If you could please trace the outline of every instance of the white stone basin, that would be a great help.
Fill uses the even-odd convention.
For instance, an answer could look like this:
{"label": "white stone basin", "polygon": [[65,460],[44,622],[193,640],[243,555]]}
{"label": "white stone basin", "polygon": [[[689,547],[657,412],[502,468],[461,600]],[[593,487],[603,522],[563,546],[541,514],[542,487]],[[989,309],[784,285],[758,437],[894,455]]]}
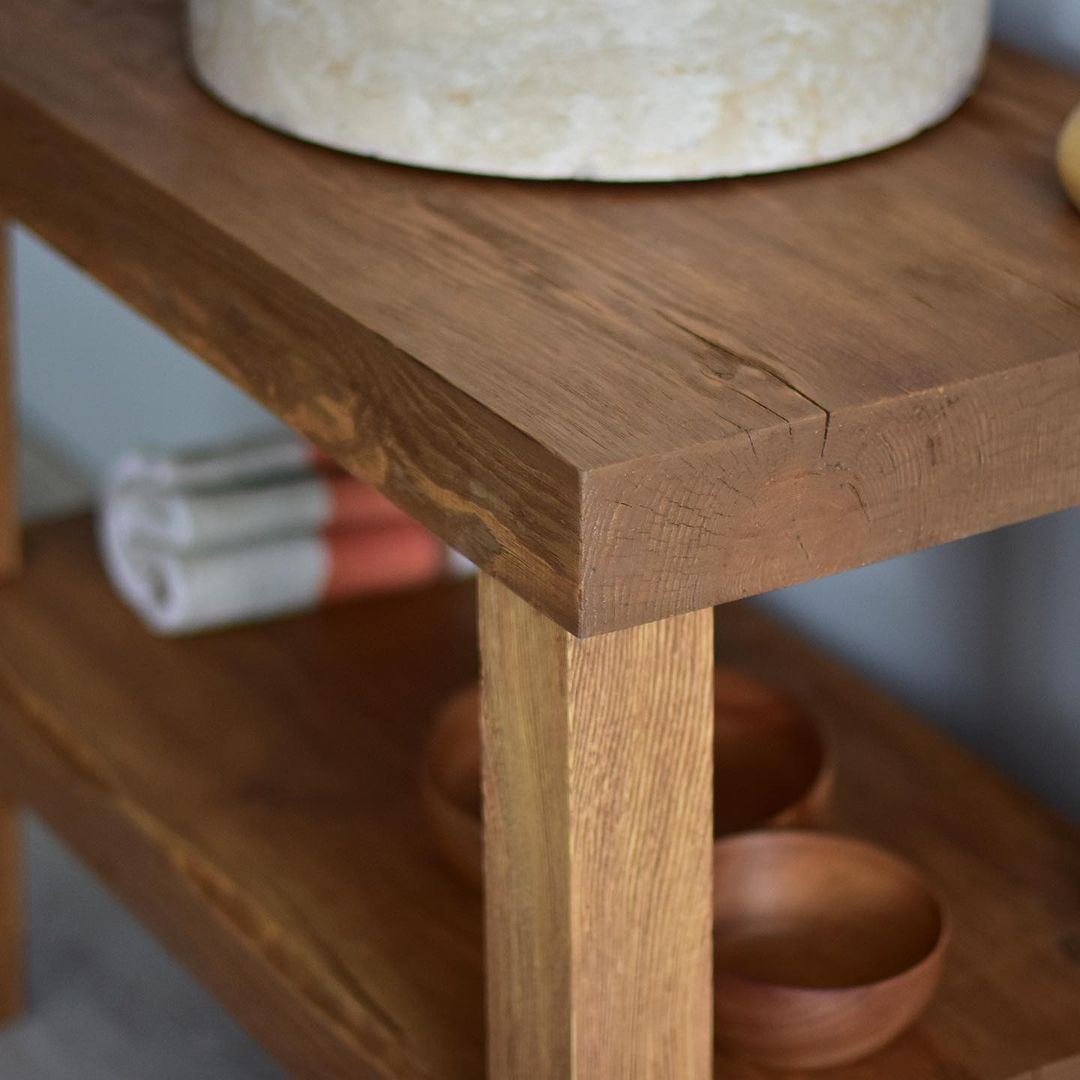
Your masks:
{"label": "white stone basin", "polygon": [[188,0],[192,60],[199,80],[223,102],[271,126],[324,145],[415,165],[516,177],[610,180],[669,180],[745,174],[798,167],[854,156],[900,142],[949,114],[966,97],[978,74],[986,47],[990,0]]}

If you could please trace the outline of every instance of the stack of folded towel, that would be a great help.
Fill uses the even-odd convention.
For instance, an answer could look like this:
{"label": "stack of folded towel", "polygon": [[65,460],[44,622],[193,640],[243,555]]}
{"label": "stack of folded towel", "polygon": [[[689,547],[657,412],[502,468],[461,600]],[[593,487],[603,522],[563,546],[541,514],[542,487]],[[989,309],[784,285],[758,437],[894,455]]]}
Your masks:
{"label": "stack of folded towel", "polygon": [[126,455],[114,466],[106,485],[98,535],[106,570],[115,588],[153,630],[163,634],[182,634],[314,608],[342,599],[421,586],[444,576],[462,576],[472,571],[471,565],[367,484],[357,480],[301,442],[291,437],[183,455],[138,451]]}

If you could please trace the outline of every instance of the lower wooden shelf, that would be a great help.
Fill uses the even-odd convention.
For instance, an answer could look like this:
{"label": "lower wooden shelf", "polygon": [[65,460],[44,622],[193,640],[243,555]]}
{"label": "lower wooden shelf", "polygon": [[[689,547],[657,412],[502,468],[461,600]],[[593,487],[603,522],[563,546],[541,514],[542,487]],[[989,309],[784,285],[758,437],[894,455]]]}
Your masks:
{"label": "lower wooden shelf", "polygon": [[[30,530],[24,574],[0,589],[0,782],[43,816],[297,1076],[323,1079],[371,1076],[475,1079],[484,1073],[480,904],[433,858],[414,793],[416,765],[433,706],[476,672],[473,589],[457,585],[183,642],[154,641],[112,596],[97,565],[89,522],[82,520]],[[919,1027],[862,1065],[822,1074],[834,1078],[1003,1078],[1080,1051],[1080,835],[944,738],[746,607],[730,607],[718,614],[719,652],[777,680],[832,720],[840,750],[837,827],[883,842],[922,865],[954,907],[956,932],[943,990]],[[771,1074],[719,1058],[717,1075],[746,1080]]]}

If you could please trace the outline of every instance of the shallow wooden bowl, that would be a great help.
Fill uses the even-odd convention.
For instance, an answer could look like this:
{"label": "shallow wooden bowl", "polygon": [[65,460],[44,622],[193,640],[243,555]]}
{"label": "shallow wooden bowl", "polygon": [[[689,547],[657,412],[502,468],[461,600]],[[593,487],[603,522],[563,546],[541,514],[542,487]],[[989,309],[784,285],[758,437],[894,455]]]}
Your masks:
{"label": "shallow wooden bowl", "polygon": [[719,666],[714,675],[715,735],[714,836],[721,837],[754,828],[792,826],[817,826],[824,820],[832,797],[835,762],[824,730],[805,709],[764,682],[733,666]]}
{"label": "shallow wooden bowl", "polygon": [[[720,837],[751,828],[819,825],[827,810],[833,786],[833,758],[821,729],[802,708],[757,679],[731,667],[719,667],[715,676],[715,736],[714,835]],[[479,887],[482,876],[480,698],[478,686],[472,685],[453,696],[439,713],[425,757],[421,779],[421,791],[432,834],[443,857],[469,882]]]}
{"label": "shallow wooden bowl", "polygon": [[480,708],[480,691],[478,685],[471,685],[453,696],[439,712],[425,753],[421,776],[420,791],[432,836],[441,855],[465,881],[480,889],[483,879]]}
{"label": "shallow wooden bowl", "polygon": [[880,1048],[909,1026],[927,1005],[940,980],[949,927],[945,910],[918,872],[902,860],[873,845],[829,834],[788,831],[747,833],[721,841],[715,847],[714,935],[716,1035],[723,1049],[768,1066],[789,1069],[825,1068],[854,1061]]}

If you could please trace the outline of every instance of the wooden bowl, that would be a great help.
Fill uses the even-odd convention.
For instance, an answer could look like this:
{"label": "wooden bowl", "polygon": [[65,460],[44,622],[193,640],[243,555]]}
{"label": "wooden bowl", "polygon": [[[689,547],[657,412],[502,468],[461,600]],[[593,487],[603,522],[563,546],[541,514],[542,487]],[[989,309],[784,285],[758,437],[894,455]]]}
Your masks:
{"label": "wooden bowl", "polygon": [[761,1064],[782,1069],[826,1068],[854,1061],[885,1045],[911,1024],[927,1005],[939,982],[949,930],[946,911],[918,872],[905,862],[872,844],[823,833],[775,831],[749,833],[718,842],[714,855],[715,1016],[717,1040],[723,1049]]}
{"label": "wooden bowl", "polygon": [[425,754],[421,776],[420,790],[430,830],[440,854],[465,881],[479,889],[483,882],[480,687],[472,684],[455,694],[439,712]]}
{"label": "wooden bowl", "polygon": [[823,729],[799,704],[758,679],[732,666],[719,666],[714,674],[714,753],[716,780],[714,787],[714,834],[717,838],[752,829],[820,825],[824,819],[832,796],[834,776],[833,756]]}
{"label": "wooden bowl", "polygon": [[[804,710],[757,679],[731,667],[719,667],[715,676],[715,738],[714,835],[720,837],[752,828],[819,825],[832,795],[833,759],[821,729]],[[425,758],[421,779],[422,797],[432,833],[440,852],[465,880],[479,887],[482,879],[480,709],[479,688],[473,684],[452,697],[438,715]]]}

